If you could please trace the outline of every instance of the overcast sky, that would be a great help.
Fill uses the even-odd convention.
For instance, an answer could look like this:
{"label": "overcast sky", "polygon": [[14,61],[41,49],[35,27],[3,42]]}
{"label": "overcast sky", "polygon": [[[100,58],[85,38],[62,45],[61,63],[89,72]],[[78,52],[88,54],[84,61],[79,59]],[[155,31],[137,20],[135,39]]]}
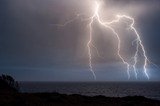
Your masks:
{"label": "overcast sky", "polygon": [[[88,17],[93,14],[93,1],[85,0],[0,0],[0,74],[7,74],[11,75],[20,81],[94,81],[92,74],[89,70],[88,63],[88,54],[86,46],[89,32],[88,33],[87,21],[83,21],[81,20]],[[160,17],[160,0],[104,0],[100,12],[103,19],[108,21],[114,18],[117,13],[129,15],[135,18],[135,25],[141,37],[146,50],[147,55],[152,62],[160,66]],[[97,81],[129,81],[136,80],[133,72],[131,69],[131,80],[127,79],[126,67],[116,55],[116,41],[111,31],[105,29],[96,22],[93,23],[94,34],[93,36],[95,45],[97,46],[100,54],[103,58],[98,57],[95,50],[92,50],[93,56],[93,66],[95,73],[97,76]],[[130,37],[135,35],[130,31],[126,31],[126,25],[130,22],[120,23],[115,25],[121,35],[124,49],[121,52],[124,57],[128,58],[134,49],[130,46],[132,38]],[[160,81],[160,70],[152,64],[149,64],[147,68],[151,81]],[[83,14],[82,16],[75,19],[72,23],[68,24],[64,27],[59,27],[55,24],[62,24],[71,19],[77,16],[77,14]],[[137,81],[143,80],[147,80],[143,72],[142,68],[138,68],[138,77]]]}

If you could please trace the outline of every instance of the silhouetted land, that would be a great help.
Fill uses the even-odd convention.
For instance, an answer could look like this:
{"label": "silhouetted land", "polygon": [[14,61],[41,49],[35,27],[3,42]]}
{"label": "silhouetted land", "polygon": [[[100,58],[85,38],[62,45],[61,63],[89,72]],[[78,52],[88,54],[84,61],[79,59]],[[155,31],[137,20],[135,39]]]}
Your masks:
{"label": "silhouetted land", "polygon": [[160,106],[160,101],[156,100],[149,99],[141,96],[130,96],[119,98],[121,97],[114,97],[96,96],[92,97],[79,95],[76,94],[70,95],[55,93],[21,93],[17,90],[19,89],[18,84],[12,77],[4,75],[0,76],[0,106]]}

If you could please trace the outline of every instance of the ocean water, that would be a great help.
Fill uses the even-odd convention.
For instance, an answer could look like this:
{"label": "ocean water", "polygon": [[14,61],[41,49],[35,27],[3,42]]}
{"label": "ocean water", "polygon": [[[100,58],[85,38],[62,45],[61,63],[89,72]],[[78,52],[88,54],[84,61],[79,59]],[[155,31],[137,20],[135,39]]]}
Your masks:
{"label": "ocean water", "polygon": [[132,96],[136,96],[134,95],[140,96],[144,96],[149,98],[156,99],[160,100],[160,82],[20,82],[21,92],[27,92],[31,93],[40,92],[56,92],[64,94],[78,94],[92,96],[99,95],[103,95],[109,97],[117,97]]}

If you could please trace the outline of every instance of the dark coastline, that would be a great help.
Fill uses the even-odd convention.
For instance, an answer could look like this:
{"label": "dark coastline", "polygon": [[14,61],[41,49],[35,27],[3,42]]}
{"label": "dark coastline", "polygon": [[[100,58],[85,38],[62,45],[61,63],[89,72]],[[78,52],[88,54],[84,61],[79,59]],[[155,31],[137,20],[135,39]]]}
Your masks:
{"label": "dark coastline", "polygon": [[136,96],[118,97],[113,97],[97,96],[86,96],[75,94],[69,95],[65,94],[53,93],[24,93],[8,92],[2,93],[1,91],[0,98],[0,106],[84,106],[82,105],[87,106],[160,106],[160,101],[156,100],[149,99],[142,96]]}
{"label": "dark coastline", "polygon": [[[70,94],[65,93],[49,92],[38,92],[34,93],[32,92],[24,93],[26,92],[21,92],[20,87],[18,82],[14,80],[11,76],[6,75],[2,75],[1,77],[0,75],[0,106],[160,106],[160,100],[156,100],[147,98],[143,96],[136,96],[130,95],[122,97],[103,96],[102,95],[92,96],[85,96],[82,94],[74,94],[76,93]],[[62,86],[65,83],[61,83]],[[79,88],[82,85],[78,86]],[[37,87],[41,87],[43,86],[39,86]],[[76,85],[77,87],[77,82]]]}
{"label": "dark coastline", "polygon": [[159,94],[160,88],[160,82],[151,82],[147,81],[149,82],[20,82],[19,84],[21,88],[20,91],[23,93],[43,93],[47,92],[48,93],[57,92],[61,94],[76,94],[88,96],[95,96],[100,95],[108,97],[118,97],[135,96],[143,96],[147,98],[153,99],[160,100],[160,92]]}

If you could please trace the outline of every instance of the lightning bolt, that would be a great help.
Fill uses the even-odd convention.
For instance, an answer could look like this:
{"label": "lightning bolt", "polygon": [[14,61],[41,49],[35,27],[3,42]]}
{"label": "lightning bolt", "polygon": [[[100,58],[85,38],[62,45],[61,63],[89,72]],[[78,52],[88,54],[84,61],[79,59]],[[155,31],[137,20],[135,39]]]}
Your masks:
{"label": "lightning bolt", "polygon": [[106,28],[109,28],[116,36],[118,40],[118,50],[117,55],[119,56],[123,63],[127,65],[127,68],[128,78],[130,78],[129,69],[129,65],[130,67],[129,63],[126,62],[124,58],[120,55],[120,45],[121,43],[118,33],[110,26],[109,25],[115,22],[117,22],[120,20],[118,19],[119,20],[114,20],[110,22],[104,22],[100,19],[99,12],[100,5],[96,2],[95,3],[96,6],[95,11],[92,17],[90,17],[90,21],[91,20],[89,25],[90,31],[90,36],[89,34],[90,38],[87,44],[88,50],[89,60],[89,64],[90,70],[93,74],[94,78],[96,79],[95,73],[94,73],[92,65],[92,57],[91,50],[90,46],[92,42],[92,24],[95,18],[99,23],[100,24]]}
{"label": "lightning bolt", "polygon": [[140,46],[143,52],[144,60],[144,65],[143,66],[144,72],[147,78],[149,79],[149,76],[147,72],[147,67],[146,69],[147,65],[147,61],[149,61],[147,55],[146,57],[146,52],[144,47],[142,43],[142,41],[139,34],[138,33],[135,27],[134,26],[135,22],[133,18],[125,15],[116,15],[120,18],[126,18],[131,20],[132,21],[132,25],[131,23],[130,27],[135,33],[137,37],[136,46],[137,44],[136,49],[136,51],[134,57],[134,63],[133,67],[136,74],[136,78],[137,78],[136,67],[137,61],[137,57],[139,50],[139,46]]}
{"label": "lightning bolt", "polygon": [[[97,2],[95,2],[95,8],[93,16],[90,17],[89,20],[90,18],[89,29],[90,29],[89,40],[87,44],[88,49],[89,61],[89,67],[91,72],[93,73],[94,79],[96,79],[95,73],[94,73],[92,65],[92,56],[91,52],[92,38],[92,22],[93,24],[94,20],[97,20],[98,21],[100,25],[104,26],[104,27],[109,29],[113,32],[116,37],[118,41],[117,55],[118,55],[121,60],[127,67],[128,80],[130,77],[130,71],[129,73],[130,66],[132,66],[134,70],[136,79],[137,79],[137,71],[136,66],[137,62],[137,58],[139,50],[139,46],[142,49],[144,58],[144,63],[143,67],[145,75],[149,80],[149,76],[147,72],[147,61],[149,61],[147,55],[146,57],[146,52],[139,34],[138,33],[135,27],[134,26],[135,23],[134,18],[131,17],[126,15],[117,15],[117,19],[113,20],[109,22],[105,22],[102,20],[101,19],[99,13],[100,4]],[[120,44],[121,46],[121,41],[119,35],[115,30],[115,29],[111,27],[111,24],[116,23],[121,21],[119,20],[123,19],[121,18],[128,19],[132,22],[130,26],[129,26],[131,30],[133,30],[134,31],[136,36],[136,40],[131,43],[134,44],[132,43],[136,41],[136,49],[133,59],[134,57],[134,64],[132,65],[125,60],[124,58],[120,53],[121,48]]]}
{"label": "lightning bolt", "polygon": [[[143,68],[144,73],[147,78],[149,79],[149,76],[147,72],[147,63],[150,62],[146,54],[145,48],[143,44],[140,36],[134,25],[135,24],[135,20],[131,16],[125,15],[121,15],[117,14],[116,17],[117,18],[113,20],[108,22],[102,20],[100,14],[99,16],[100,2],[99,4],[96,0],[95,3],[95,8],[92,16],[89,17],[81,20],[85,21],[89,21],[88,25],[89,29],[89,40],[88,40],[86,45],[88,50],[88,62],[89,69],[91,72],[95,80],[96,80],[96,75],[93,69],[92,60],[92,47],[96,49],[98,56],[101,57],[96,46],[93,43],[93,30],[92,25],[94,21],[96,21],[102,26],[107,29],[111,29],[109,30],[116,36],[117,40],[117,55],[123,63],[124,64],[126,65],[126,69],[128,77],[129,80],[130,78],[130,67],[132,67],[135,74],[135,76],[136,80],[138,75],[137,71],[137,67],[136,66],[138,62],[137,57],[138,57],[139,49],[143,50],[142,51],[142,55],[144,59]],[[136,49],[133,57],[133,64],[130,63],[126,61],[124,57],[122,56],[120,52],[121,50],[121,40],[119,35],[116,31],[111,25],[115,23],[117,23],[121,21],[121,19],[123,19],[131,21],[131,25],[130,23],[129,28],[130,29],[135,33],[136,39],[132,41],[132,45],[136,44]],[[63,24],[53,24],[59,27],[63,27],[70,23],[74,21],[79,17],[82,15],[78,14],[74,18],[68,21]]]}

